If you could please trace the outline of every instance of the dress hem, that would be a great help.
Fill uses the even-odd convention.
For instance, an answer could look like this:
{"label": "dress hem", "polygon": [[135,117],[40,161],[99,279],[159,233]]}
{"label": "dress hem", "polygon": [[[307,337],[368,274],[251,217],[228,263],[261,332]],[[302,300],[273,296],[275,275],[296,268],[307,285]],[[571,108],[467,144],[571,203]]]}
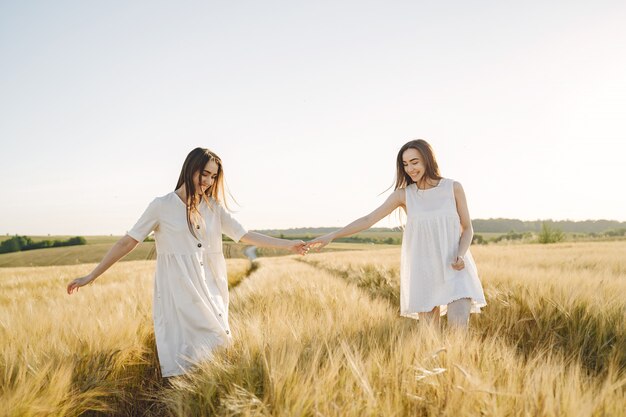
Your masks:
{"label": "dress hem", "polygon": [[166,378],[170,377],[174,377],[183,375],[189,372],[188,370],[181,369],[174,371],[170,371],[166,372],[162,370],[161,371],[162,377]]}
{"label": "dress hem", "polygon": [[471,302],[470,314],[481,314],[481,308],[487,305],[486,301],[482,300],[478,301],[471,297],[463,296],[455,298],[444,304],[440,304],[436,305],[429,309],[422,311],[410,311],[400,312],[400,316],[410,318],[416,318],[421,313],[430,313],[435,308],[444,306],[445,308],[440,309],[440,317],[447,315],[447,309],[447,305],[451,303],[465,298],[470,298]]}

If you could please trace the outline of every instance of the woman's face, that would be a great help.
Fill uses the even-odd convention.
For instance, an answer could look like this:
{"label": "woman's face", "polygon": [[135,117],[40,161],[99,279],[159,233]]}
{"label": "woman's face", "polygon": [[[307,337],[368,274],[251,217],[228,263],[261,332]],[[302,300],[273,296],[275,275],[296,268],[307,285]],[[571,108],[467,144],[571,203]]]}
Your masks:
{"label": "woman's face", "polygon": [[414,182],[419,183],[420,180],[422,180],[426,171],[426,167],[423,158],[421,154],[418,150],[413,148],[410,148],[403,152],[402,157],[404,169],[406,173]]}
{"label": "woman's face", "polygon": [[219,167],[215,161],[210,160],[205,166],[203,170],[195,173],[193,177],[194,183],[198,194],[204,194],[207,189],[212,186],[214,182],[217,177]]}

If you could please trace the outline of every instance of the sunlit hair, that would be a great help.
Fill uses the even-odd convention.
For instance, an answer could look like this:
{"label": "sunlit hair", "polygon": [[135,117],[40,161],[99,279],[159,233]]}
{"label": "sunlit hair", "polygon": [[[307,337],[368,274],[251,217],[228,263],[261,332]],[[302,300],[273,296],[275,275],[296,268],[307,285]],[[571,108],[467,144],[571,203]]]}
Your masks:
{"label": "sunlit hair", "polygon": [[[175,189],[179,189],[184,184],[186,192],[187,221],[190,232],[197,237],[193,224],[193,218],[200,215],[198,208],[201,200],[205,200],[207,204],[211,204],[209,197],[219,204],[222,203],[226,206],[223,168],[221,159],[214,153],[208,149],[199,147],[192,150],[187,156],[183,164],[177,184]],[[206,164],[211,161],[215,162],[218,167],[215,180],[211,186],[206,189],[202,196],[199,196],[193,178],[194,174],[198,173],[200,175],[205,168]]]}
{"label": "sunlit hair", "polygon": [[397,155],[397,166],[395,186],[394,191],[400,188],[404,188],[414,183],[410,176],[405,171],[403,163],[403,153],[409,149],[416,149],[420,154],[426,169],[423,178],[427,179],[438,180],[442,179],[434,153],[429,143],[422,139],[418,139],[409,141],[401,147]]}

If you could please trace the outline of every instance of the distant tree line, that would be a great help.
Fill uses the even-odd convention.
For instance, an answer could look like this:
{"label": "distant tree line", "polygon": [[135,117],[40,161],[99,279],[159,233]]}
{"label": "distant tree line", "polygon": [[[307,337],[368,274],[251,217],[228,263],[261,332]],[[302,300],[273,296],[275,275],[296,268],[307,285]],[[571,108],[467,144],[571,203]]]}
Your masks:
{"label": "distant tree line", "polygon": [[[605,232],[600,235],[602,235],[610,237],[621,237],[626,236],[626,228],[622,228],[618,229],[612,230],[605,231]],[[594,233],[590,233],[589,235],[593,237],[599,236],[597,235],[599,234]]]}
{"label": "distant tree line", "polygon": [[584,233],[589,234],[594,233],[599,234],[613,230],[626,229],[626,222],[622,222],[609,220],[591,220],[579,221],[561,220],[557,221],[551,220],[546,220],[524,221],[516,219],[497,218],[495,219],[475,219],[471,221],[475,232],[480,233],[506,233],[512,230],[519,232],[531,232],[540,233],[544,224],[552,228],[556,228],[566,233]]}
{"label": "distant tree line", "polygon": [[[484,238],[481,234],[475,233],[472,242],[474,244],[481,244],[496,243],[504,241],[520,241],[524,240],[528,242],[533,241],[544,244],[562,242],[565,238],[565,234],[562,230],[547,222],[542,223],[540,231],[536,233],[532,232],[517,232],[513,230],[499,236],[489,239]],[[592,232],[590,233],[572,233],[571,236],[576,239],[581,237],[596,238],[619,238],[626,237],[626,228],[620,228],[618,229],[612,229],[599,233]]]}
{"label": "distant tree line", "polygon": [[[626,237],[626,222],[608,220],[562,221],[546,220],[524,221],[516,219],[498,218],[494,219],[474,219],[472,223],[474,231],[473,244],[482,244],[518,241],[546,243],[556,243],[564,240],[566,235],[576,238],[584,237],[595,238],[617,238]],[[335,227],[303,228],[261,230],[259,232],[283,238],[308,240],[320,235],[340,229]],[[337,242],[391,244],[401,244],[401,237],[363,236],[359,235],[337,239]],[[367,232],[401,232],[400,228],[393,229],[387,228],[370,228]],[[480,233],[490,233],[501,234],[496,237],[486,238]]]}
{"label": "distant tree line", "polygon": [[472,244],[487,244],[492,242],[497,243],[504,241],[510,241],[525,240],[523,239],[529,240],[533,238],[533,232],[527,232],[519,233],[513,230],[511,230],[505,234],[489,239],[484,238],[481,234],[475,233],[473,236]]}
{"label": "distant tree line", "polygon": [[339,238],[334,240],[336,242],[359,243],[385,244],[401,244],[401,238],[397,238],[389,237],[385,238],[381,237],[380,238],[376,237],[369,237],[352,236],[348,237]]}
{"label": "distant tree line", "polygon": [[[401,237],[396,238],[392,237],[383,237],[369,236],[365,237],[356,235],[356,236],[343,237],[335,239],[334,242],[355,243],[389,244],[401,244],[402,240]],[[308,241],[317,237],[310,234],[302,235],[286,235],[283,233],[274,235],[282,239],[301,240]]]}
{"label": "distant tree line", "polygon": [[[527,241],[534,240],[534,232],[527,232],[519,233],[513,230],[512,230],[507,233],[491,239],[485,239],[481,234],[474,234],[472,241],[473,244],[479,244],[498,243],[504,241],[508,241],[508,242],[525,240]],[[541,225],[541,229],[537,234],[536,242],[543,244],[562,242],[565,238],[565,234],[559,229],[553,227],[549,224],[545,222]]]}
{"label": "distant tree line", "polygon": [[[340,229],[340,227],[299,227],[301,228],[277,229],[260,229],[255,231],[260,233],[267,234],[271,236],[283,236],[283,238],[292,239],[299,238],[297,239],[305,238],[309,239],[329,233]],[[402,230],[399,228],[382,228],[376,227],[367,229],[368,232],[398,232]]]}
{"label": "distant tree line", "polygon": [[44,248],[68,246],[81,245],[86,245],[86,238],[79,236],[73,237],[66,240],[44,240],[35,242],[29,236],[15,236],[0,243],[0,253],[6,253]]}
{"label": "distant tree line", "polygon": [[[581,221],[559,220],[544,220],[524,221],[516,219],[500,218],[492,218],[488,219],[473,219],[472,224],[475,233],[507,233],[510,231],[516,231],[516,233],[523,233],[527,232],[540,233],[544,223],[550,227],[558,229],[565,233],[576,233],[595,234],[599,235],[611,232],[618,233],[622,230],[626,229],[626,222],[622,222],[610,220],[589,220]],[[259,232],[275,236],[282,235],[287,238],[292,238],[304,236],[314,237],[334,231],[338,230],[338,227],[317,227],[319,228],[308,227],[309,228],[274,229],[258,230]],[[402,230],[399,228],[391,229],[389,228],[369,228],[368,232],[397,232]]]}

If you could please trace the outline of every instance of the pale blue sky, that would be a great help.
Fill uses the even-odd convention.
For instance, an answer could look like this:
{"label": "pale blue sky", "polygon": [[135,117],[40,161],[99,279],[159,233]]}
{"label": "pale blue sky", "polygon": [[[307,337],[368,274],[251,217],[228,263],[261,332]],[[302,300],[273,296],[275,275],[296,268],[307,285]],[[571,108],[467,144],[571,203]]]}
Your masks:
{"label": "pale blue sky", "polygon": [[[507,217],[526,219],[626,219],[626,198],[622,192],[626,171],[626,5],[620,1],[464,1],[436,2],[414,1],[106,1],[0,1],[0,123],[2,196],[0,207],[0,234],[121,234],[130,228],[152,198],[172,191],[185,156],[196,145],[211,148],[224,159],[227,182],[240,204],[235,215],[247,228],[276,228],[342,225],[374,209],[387,195],[382,193],[393,181],[395,152],[407,140],[424,137],[434,146],[444,176],[459,180],[465,186],[472,218]],[[382,221],[381,226],[395,226],[394,219]]]}

